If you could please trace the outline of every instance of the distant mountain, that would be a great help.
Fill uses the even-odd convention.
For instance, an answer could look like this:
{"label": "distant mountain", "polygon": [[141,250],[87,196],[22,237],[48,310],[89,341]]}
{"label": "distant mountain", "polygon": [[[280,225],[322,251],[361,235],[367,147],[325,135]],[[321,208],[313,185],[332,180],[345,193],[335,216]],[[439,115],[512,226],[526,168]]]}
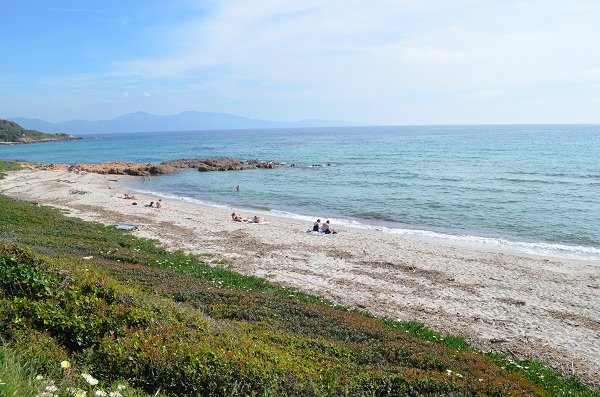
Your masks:
{"label": "distant mountain", "polygon": [[131,132],[148,132],[171,131],[199,130],[238,129],[326,127],[357,125],[358,124],[319,120],[304,120],[296,122],[283,122],[252,119],[226,113],[219,113],[187,111],[178,114],[162,116],[141,112],[127,114],[110,120],[75,120],[53,123],[38,119],[16,118],[11,119],[27,128],[48,131],[75,134],[98,133]]}
{"label": "distant mountain", "polygon": [[37,142],[59,141],[75,139],[74,137],[66,134],[48,134],[33,130],[26,129],[14,122],[7,120],[0,119],[0,144],[30,143]]}

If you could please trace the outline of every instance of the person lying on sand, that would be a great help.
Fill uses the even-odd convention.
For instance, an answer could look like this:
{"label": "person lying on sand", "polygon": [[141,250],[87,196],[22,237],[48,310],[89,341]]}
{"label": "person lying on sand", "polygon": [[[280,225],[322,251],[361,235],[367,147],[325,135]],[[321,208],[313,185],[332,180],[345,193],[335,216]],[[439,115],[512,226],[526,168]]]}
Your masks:
{"label": "person lying on sand", "polygon": [[127,193],[125,193],[122,198],[123,199],[131,199],[135,200],[136,199],[135,196],[131,195],[130,195]]}
{"label": "person lying on sand", "polygon": [[258,224],[265,223],[266,223],[266,221],[264,217],[258,216],[254,216],[251,220],[250,222],[255,223],[260,223]]}

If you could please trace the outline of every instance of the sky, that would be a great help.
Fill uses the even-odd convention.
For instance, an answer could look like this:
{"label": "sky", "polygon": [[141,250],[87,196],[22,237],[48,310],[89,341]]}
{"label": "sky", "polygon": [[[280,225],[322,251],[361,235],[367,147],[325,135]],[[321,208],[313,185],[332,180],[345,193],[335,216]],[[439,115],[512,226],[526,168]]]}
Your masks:
{"label": "sky", "polygon": [[600,2],[596,0],[379,0],[375,1],[341,0],[234,0],[212,1],[190,0],[0,0],[0,117],[39,118],[54,122],[75,119],[109,119],[138,110],[161,115],[190,111],[224,112],[259,119],[285,121],[317,119],[384,125],[431,124],[600,123]]}

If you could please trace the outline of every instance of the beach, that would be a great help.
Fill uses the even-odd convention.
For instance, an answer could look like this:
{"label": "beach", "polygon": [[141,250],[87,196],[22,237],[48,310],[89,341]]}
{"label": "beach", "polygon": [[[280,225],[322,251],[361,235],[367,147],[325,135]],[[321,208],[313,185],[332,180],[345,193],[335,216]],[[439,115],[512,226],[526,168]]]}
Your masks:
{"label": "beach", "polygon": [[[506,353],[520,359],[538,359],[568,375],[575,374],[594,387],[600,383],[600,263],[459,248],[377,231],[332,225],[339,233],[332,235],[306,233],[313,225],[288,218],[269,215],[265,224],[233,222],[230,215],[234,211],[248,217],[255,214],[231,208],[220,208],[164,197],[160,209],[143,206],[160,198],[127,189],[127,182],[138,177],[71,173],[64,171],[25,170],[9,173],[0,183],[0,194],[65,209],[68,215],[109,225],[136,224],[139,228],[134,235],[160,240],[167,247],[193,253],[209,253],[231,261],[231,270],[264,278],[274,283],[311,293],[348,307],[366,310],[376,315],[402,320],[418,320],[441,332],[461,336],[482,350]],[[125,193],[135,195],[137,200],[121,199]]]}

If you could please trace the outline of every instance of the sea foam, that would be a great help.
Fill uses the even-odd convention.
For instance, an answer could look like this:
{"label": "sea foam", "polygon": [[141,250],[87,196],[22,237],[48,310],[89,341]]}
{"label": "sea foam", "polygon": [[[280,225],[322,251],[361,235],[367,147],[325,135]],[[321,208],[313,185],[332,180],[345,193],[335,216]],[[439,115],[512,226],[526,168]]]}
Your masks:
{"label": "sea foam", "polygon": [[241,207],[179,195],[136,188],[132,191],[159,197],[178,200],[195,204],[217,208],[258,213],[262,215],[270,215],[283,218],[287,218],[311,224],[317,219],[330,220],[335,229],[352,228],[374,231],[427,241],[444,245],[458,247],[500,252],[519,253],[530,255],[596,262],[600,262],[600,249],[592,247],[540,242],[532,242],[516,241],[503,238],[486,237],[473,235],[455,234],[426,230],[384,226],[373,224],[360,220],[312,215],[300,214],[288,211],[276,209],[261,209],[254,207]]}

